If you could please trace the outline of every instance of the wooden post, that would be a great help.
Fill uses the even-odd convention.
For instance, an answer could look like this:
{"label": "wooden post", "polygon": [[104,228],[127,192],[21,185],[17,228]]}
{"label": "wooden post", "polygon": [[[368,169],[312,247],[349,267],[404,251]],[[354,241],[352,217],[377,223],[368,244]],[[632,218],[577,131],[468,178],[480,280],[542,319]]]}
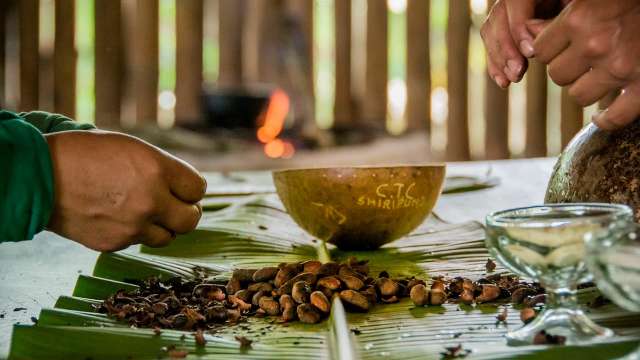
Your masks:
{"label": "wooden post", "polygon": [[244,0],[219,0],[219,37],[220,57],[218,82],[220,86],[231,87],[237,87],[241,85],[243,76],[242,73],[243,55],[242,44],[243,38]]}
{"label": "wooden post", "polygon": [[176,2],[176,37],[177,41],[176,52],[176,100],[175,115],[176,123],[186,123],[196,121],[202,117],[201,101],[203,74],[203,0],[181,0]]}
{"label": "wooden post", "polygon": [[446,154],[447,160],[470,160],[468,122],[468,53],[470,24],[471,26],[469,1],[449,1],[449,11],[447,31],[447,46],[448,52],[447,61],[448,96],[449,102],[447,128],[447,147]]}
{"label": "wooden post", "polygon": [[508,124],[509,122],[509,95],[508,90],[502,89],[494,82],[487,73],[485,81],[485,101],[484,114],[486,126],[485,131],[485,159],[506,159],[510,157]]}
{"label": "wooden post", "polygon": [[406,81],[407,87],[407,94],[406,117],[409,130],[416,129],[425,129],[428,134],[430,129],[431,94],[429,40],[429,20],[430,0],[408,0],[406,12],[407,20],[407,77]]}
{"label": "wooden post", "polygon": [[335,19],[335,89],[334,112],[334,128],[340,129],[345,128],[349,128],[354,122],[352,110],[351,75],[351,0],[339,0],[334,2]]}
{"label": "wooden post", "polygon": [[583,128],[583,110],[582,106],[576,103],[568,94],[568,88],[562,88],[561,101],[561,142],[563,150],[574,136],[577,133]]}
{"label": "wooden post", "polygon": [[38,109],[39,101],[39,4],[39,0],[22,0],[18,2],[19,10],[20,60],[20,100],[19,111],[30,111]]}
{"label": "wooden post", "polygon": [[98,126],[116,127],[120,126],[121,111],[123,62],[122,35],[121,31],[122,21],[121,0],[95,0],[95,88],[96,94],[95,121]]}
{"label": "wooden post", "polygon": [[547,155],[547,138],[546,134],[547,124],[547,79],[546,66],[534,60],[530,60],[526,81],[526,124],[525,157],[542,157]]}
{"label": "wooden post", "polygon": [[158,79],[159,67],[159,46],[158,42],[159,26],[159,11],[158,0],[138,0],[136,10],[135,39],[136,45],[134,51],[134,88],[136,103],[136,124],[139,125],[145,122],[157,123],[157,116]]}
{"label": "wooden post", "polygon": [[291,18],[293,18],[299,24],[303,34],[306,57],[306,63],[304,63],[304,71],[306,72],[307,92],[313,97],[315,91],[314,82],[314,24],[313,17],[314,1],[304,0],[285,0],[285,10]]}
{"label": "wooden post", "polygon": [[387,4],[386,0],[367,0],[366,27],[366,55],[365,78],[365,95],[363,101],[363,119],[367,125],[375,128],[384,129],[386,120],[387,106],[388,55],[387,41],[388,35],[388,21]]}
{"label": "wooden post", "polygon": [[76,93],[76,70],[77,54],[75,44],[75,0],[55,0],[55,33],[54,56],[54,111],[67,116],[71,118],[75,118]]}
{"label": "wooden post", "polygon": [[6,94],[5,85],[5,68],[6,64],[5,59],[6,54],[5,50],[7,42],[7,18],[9,10],[9,5],[5,1],[0,4],[0,108],[6,108],[6,103],[5,92]]}

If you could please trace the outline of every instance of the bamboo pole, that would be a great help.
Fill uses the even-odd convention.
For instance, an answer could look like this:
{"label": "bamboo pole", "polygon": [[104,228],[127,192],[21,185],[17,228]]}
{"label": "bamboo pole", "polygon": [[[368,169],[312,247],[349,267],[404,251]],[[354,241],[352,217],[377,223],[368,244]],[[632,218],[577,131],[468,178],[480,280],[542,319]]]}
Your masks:
{"label": "bamboo pole", "polygon": [[203,75],[203,0],[181,0],[176,2],[176,86],[175,90],[176,96],[175,118],[177,123],[185,123],[194,122],[201,118],[202,111],[201,102]]}
{"label": "bamboo pole", "polygon": [[242,48],[245,1],[243,0],[219,0],[219,40],[220,52],[219,75],[218,81],[219,85],[227,87],[237,87],[241,85],[242,79],[243,50]]}
{"label": "bamboo pole", "polygon": [[0,108],[5,108],[6,104],[5,93],[6,93],[5,86],[5,69],[6,65],[5,58],[6,55],[5,50],[7,42],[7,18],[9,10],[8,7],[10,6],[5,2],[0,2]]}
{"label": "bamboo pole", "polygon": [[39,101],[39,0],[22,0],[18,2],[19,10],[19,27],[20,49],[20,96],[19,111],[29,111],[38,109]]}
{"label": "bamboo pole", "polygon": [[530,60],[526,81],[526,120],[525,157],[542,157],[547,155],[547,138],[546,134],[547,124],[547,75],[545,65],[534,60]]}
{"label": "bamboo pole", "polygon": [[117,0],[95,0],[95,82],[96,100],[95,121],[97,126],[116,127],[120,126],[121,112],[121,103],[123,87],[123,58],[124,54],[121,29],[123,24],[122,19],[121,2]]}
{"label": "bamboo pole", "polygon": [[447,31],[447,67],[449,110],[447,125],[447,147],[446,154],[447,160],[470,160],[468,122],[468,51],[470,27],[470,10],[468,1],[450,1]]}
{"label": "bamboo pole", "polygon": [[136,42],[136,46],[134,50],[134,87],[136,106],[136,124],[147,122],[157,123],[157,116],[158,77],[159,69],[159,46],[158,42],[159,24],[159,11],[158,0],[138,0],[136,10],[135,38]]}
{"label": "bamboo pole", "polygon": [[363,101],[362,110],[363,120],[370,126],[381,129],[385,128],[387,105],[387,80],[388,76],[387,72],[388,66],[387,39],[388,17],[386,0],[370,0],[367,2],[366,25],[366,54],[365,77],[365,95]]}
{"label": "bamboo pole", "polygon": [[55,0],[55,32],[54,55],[54,109],[56,113],[63,114],[75,119],[76,91],[76,73],[77,53],[75,45],[75,0]]}
{"label": "bamboo pole", "polygon": [[304,71],[306,74],[306,90],[312,100],[315,92],[314,79],[314,24],[313,17],[314,1],[302,0],[285,0],[285,10],[291,18],[293,18],[300,26],[303,33],[304,43],[305,62],[303,65]]}
{"label": "bamboo pole", "polygon": [[570,97],[568,93],[568,88],[562,88],[561,101],[561,141],[563,150],[570,141],[583,127],[583,108]]}
{"label": "bamboo pole", "polygon": [[335,2],[335,15],[334,19],[335,23],[335,90],[334,113],[334,127],[339,129],[342,128],[348,128],[354,122],[352,110],[351,75],[351,0],[340,0]]}
{"label": "bamboo pole", "polygon": [[506,159],[510,157],[508,124],[509,122],[509,91],[499,88],[487,73],[485,81],[485,102],[484,115],[486,124],[485,133],[485,159]]}
{"label": "bamboo pole", "polygon": [[430,101],[431,83],[430,79],[429,28],[429,20],[430,0],[408,0],[406,12],[407,16],[407,94],[406,117],[409,130],[418,129],[425,129],[428,134],[430,131],[430,117],[431,105]]}

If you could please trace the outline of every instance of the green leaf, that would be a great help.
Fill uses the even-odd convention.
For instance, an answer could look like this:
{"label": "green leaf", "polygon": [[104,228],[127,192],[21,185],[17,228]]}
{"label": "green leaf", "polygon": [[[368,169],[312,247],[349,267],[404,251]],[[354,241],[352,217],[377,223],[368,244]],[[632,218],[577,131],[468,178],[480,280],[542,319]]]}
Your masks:
{"label": "green leaf", "polygon": [[[129,281],[154,276],[167,277],[176,276],[191,277],[203,272],[222,279],[228,277],[231,269],[238,267],[255,267],[312,258],[340,261],[350,256],[369,259],[372,273],[387,269],[395,276],[416,276],[427,277],[436,275],[478,277],[484,275],[487,256],[482,225],[477,223],[447,224],[432,217],[412,234],[375,251],[361,252],[345,252],[317,242],[295,225],[273,194],[241,197],[221,210],[206,213],[197,231],[181,236],[168,247],[160,249],[143,247],[113,254],[103,254],[97,259],[93,276],[80,275],[72,296],[60,296],[54,309],[43,309],[37,326],[15,326],[10,358],[48,359],[113,358],[153,359],[168,355],[161,347],[173,345],[197,358],[306,359],[310,358],[363,359],[384,357],[396,359],[438,359],[445,346],[462,344],[480,358],[505,358],[532,353],[543,358],[567,358],[566,350],[541,347],[508,348],[502,337],[508,330],[521,326],[517,309],[509,308],[507,325],[496,326],[495,316],[500,309],[495,305],[459,307],[455,304],[416,308],[407,298],[395,304],[374,306],[368,314],[345,313],[338,299],[334,299],[331,317],[316,325],[292,323],[286,326],[275,323],[273,318],[251,318],[246,322],[220,329],[215,335],[208,334],[206,347],[197,347],[190,333],[165,330],[158,336],[148,329],[135,329],[93,311],[93,305],[119,289],[136,289]],[[595,320],[637,339],[640,318],[610,305],[590,311]],[[617,344],[609,349],[605,346],[592,347],[594,356],[617,355],[631,348]],[[235,338],[238,334],[254,340],[253,349],[241,351]],[[582,302],[595,296],[594,289],[581,292]],[[579,347],[580,354],[591,354]]]}

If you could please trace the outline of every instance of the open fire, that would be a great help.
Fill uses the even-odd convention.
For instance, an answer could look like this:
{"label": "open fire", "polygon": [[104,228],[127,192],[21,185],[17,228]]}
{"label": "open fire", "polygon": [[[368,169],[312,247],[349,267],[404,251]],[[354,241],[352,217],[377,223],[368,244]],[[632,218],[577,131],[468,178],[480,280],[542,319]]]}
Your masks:
{"label": "open fire", "polygon": [[295,152],[295,148],[291,142],[278,138],[282,132],[286,118],[289,112],[290,106],[290,100],[288,95],[281,89],[277,89],[270,95],[269,103],[266,109],[261,115],[259,119],[259,126],[256,135],[258,140],[264,144],[264,153],[271,158],[291,158]]}

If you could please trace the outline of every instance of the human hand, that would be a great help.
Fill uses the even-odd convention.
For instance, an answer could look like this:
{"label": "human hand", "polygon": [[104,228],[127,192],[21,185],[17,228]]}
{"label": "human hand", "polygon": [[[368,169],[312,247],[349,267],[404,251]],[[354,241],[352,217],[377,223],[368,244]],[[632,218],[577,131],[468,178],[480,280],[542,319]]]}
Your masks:
{"label": "human hand", "polygon": [[526,22],[531,19],[552,17],[559,13],[560,9],[571,0],[498,0],[494,5],[482,26],[480,33],[484,42],[487,54],[487,69],[490,76],[500,87],[505,88],[512,82],[519,82],[526,71],[528,64],[526,57],[532,57],[534,52],[533,45],[534,38],[526,26]]}
{"label": "human hand", "polygon": [[205,194],[206,182],[193,167],[168,153],[136,138],[124,134],[101,131],[70,131],[45,135],[52,159],[55,186],[54,207],[48,229],[97,251],[116,251],[138,242],[151,246],[163,246],[172,240],[176,233],[186,233],[195,228],[202,213],[199,202]]}
{"label": "human hand", "polygon": [[601,129],[614,129],[622,127],[631,122],[640,114],[640,37],[637,32],[640,21],[640,2],[633,0],[602,1],[596,0],[573,1],[552,21],[548,23],[537,21],[530,22],[527,27],[536,37],[534,44],[535,57],[544,63],[549,64],[548,72],[554,82],[562,86],[569,86],[568,93],[583,107],[594,103],[612,91],[621,90],[621,93],[609,107],[595,116],[593,120]]}

